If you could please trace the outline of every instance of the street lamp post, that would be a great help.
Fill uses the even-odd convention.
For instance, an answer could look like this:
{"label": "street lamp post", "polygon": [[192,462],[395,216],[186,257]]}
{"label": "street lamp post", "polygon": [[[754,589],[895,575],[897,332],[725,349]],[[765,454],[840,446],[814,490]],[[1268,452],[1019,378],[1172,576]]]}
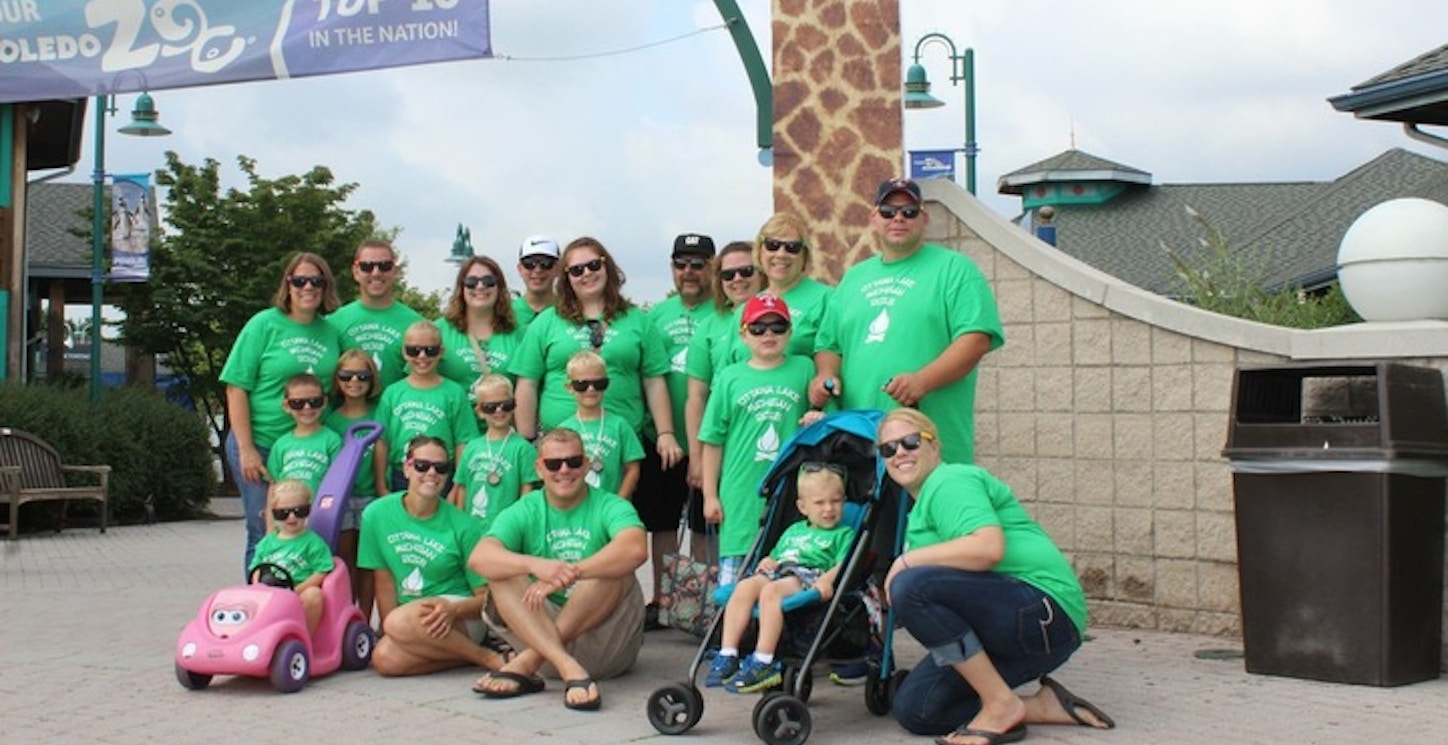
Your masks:
{"label": "street lamp post", "polygon": [[964,148],[967,183],[967,189],[972,195],[976,194],[976,159],[979,149],[976,139],[975,122],[974,51],[968,47],[960,54],[953,41],[942,33],[932,32],[924,36],[916,43],[913,56],[913,63],[907,72],[905,83],[904,107],[908,109],[940,108],[944,103],[929,94],[930,85],[924,68],[920,63],[922,49],[928,42],[938,42],[946,45],[951,63],[951,82],[953,86],[964,81],[965,127],[965,139]]}
{"label": "street lamp post", "polygon": [[[98,403],[101,389],[102,333],[102,312],[104,280],[104,247],[106,234],[104,217],[105,151],[105,118],[115,113],[114,98],[108,94],[96,95],[95,140],[93,182],[91,301],[91,346],[89,362],[89,397],[92,404]],[[151,95],[144,93],[138,97],[130,125],[118,129],[121,133],[139,136],[164,136],[172,132],[156,123],[158,115]]]}

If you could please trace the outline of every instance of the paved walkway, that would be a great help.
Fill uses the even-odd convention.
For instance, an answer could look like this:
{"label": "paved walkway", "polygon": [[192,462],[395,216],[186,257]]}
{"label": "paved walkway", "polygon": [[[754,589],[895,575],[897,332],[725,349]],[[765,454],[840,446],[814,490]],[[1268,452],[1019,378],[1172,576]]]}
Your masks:
{"label": "paved walkway", "polygon": [[[657,742],[757,743],[749,724],[754,697],[707,692],[704,719],[690,734],[677,740],[656,734],[643,715],[647,696],[665,682],[682,680],[695,644],[678,632],[651,633],[633,673],[603,684],[604,708],[599,714],[566,711],[556,681],[544,694],[507,701],[484,700],[467,690],[475,673],[459,670],[417,679],[385,680],[368,671],[337,674],[314,681],[299,695],[281,696],[260,680],[222,678],[201,693],[181,689],[171,673],[175,636],[210,591],[238,577],[243,528],[234,519],[112,528],[105,536],[85,528],[0,543],[0,740],[8,745],[79,742],[128,744],[229,743],[296,745],[300,743],[606,743]],[[1231,640],[1127,630],[1092,629],[1092,638],[1057,677],[1107,710],[1120,724],[1110,733],[1074,727],[1033,727],[1027,742],[1106,745],[1257,743],[1442,743],[1448,730],[1448,681],[1434,681],[1389,690],[1247,675],[1240,660],[1197,660],[1195,651],[1234,646]],[[862,689],[848,689],[816,684],[810,707],[815,726],[810,743],[930,743],[864,711]],[[920,649],[902,635],[896,644],[904,660],[918,659]]]}

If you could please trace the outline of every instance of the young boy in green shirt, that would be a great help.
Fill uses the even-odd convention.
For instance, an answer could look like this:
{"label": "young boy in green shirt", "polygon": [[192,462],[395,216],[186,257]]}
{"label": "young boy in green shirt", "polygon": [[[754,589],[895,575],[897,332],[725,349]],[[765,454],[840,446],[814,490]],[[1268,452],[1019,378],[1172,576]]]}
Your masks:
{"label": "young boy in green shirt", "polygon": [[285,479],[272,484],[268,500],[268,519],[276,527],[259,541],[249,570],[253,583],[259,579],[259,566],[269,564],[280,567],[288,573],[293,583],[293,589],[300,597],[309,632],[315,633],[320,622],[323,608],[322,581],[334,566],[332,552],[323,539],[307,527],[312,491],[305,483],[295,479]]}
{"label": "young boy in green shirt", "polygon": [[535,467],[537,452],[534,446],[516,433],[513,424],[516,402],[512,383],[505,375],[491,373],[482,377],[474,387],[475,407],[479,417],[486,423],[487,431],[467,444],[458,462],[451,502],[480,521],[484,535],[499,513],[536,488],[540,480]]}
{"label": "young boy in green shirt", "polygon": [[290,479],[300,480],[315,494],[333,460],[343,447],[342,439],[337,433],[323,426],[322,420],[326,401],[321,380],[311,373],[301,373],[291,377],[285,384],[283,406],[295,423],[293,430],[276,441],[268,454],[267,469],[274,482]]}
{"label": "young boy in green shirt", "polygon": [[417,321],[409,327],[404,336],[403,354],[410,368],[406,377],[386,387],[378,404],[377,418],[384,428],[384,436],[375,444],[375,465],[378,481],[400,492],[408,487],[402,468],[407,444],[420,434],[439,438],[452,457],[460,459],[466,444],[479,436],[476,416],[469,402],[468,392],[459,384],[439,375],[438,364],[444,350],[437,327],[427,321]]}
{"label": "young boy in green shirt", "polygon": [[576,412],[558,425],[578,431],[582,437],[586,454],[590,462],[590,469],[584,478],[587,484],[631,500],[640,477],[640,464],[644,457],[642,444],[631,426],[623,417],[609,414],[603,407],[604,393],[610,382],[605,361],[600,355],[591,351],[580,351],[571,356],[566,366],[567,378],[564,382],[576,401]]}

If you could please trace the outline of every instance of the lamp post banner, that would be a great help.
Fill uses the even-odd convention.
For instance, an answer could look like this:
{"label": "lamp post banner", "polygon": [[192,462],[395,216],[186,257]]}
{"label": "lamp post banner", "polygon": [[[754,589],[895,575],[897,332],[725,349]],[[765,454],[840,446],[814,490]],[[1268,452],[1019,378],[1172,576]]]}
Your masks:
{"label": "lamp post banner", "polygon": [[0,0],[0,103],[43,100],[331,74],[492,56],[488,0]]}
{"label": "lamp post banner", "polygon": [[110,280],[117,282],[146,282],[149,278],[149,249],[154,213],[149,184],[149,174],[119,174],[112,177],[112,201],[110,218],[111,258]]}

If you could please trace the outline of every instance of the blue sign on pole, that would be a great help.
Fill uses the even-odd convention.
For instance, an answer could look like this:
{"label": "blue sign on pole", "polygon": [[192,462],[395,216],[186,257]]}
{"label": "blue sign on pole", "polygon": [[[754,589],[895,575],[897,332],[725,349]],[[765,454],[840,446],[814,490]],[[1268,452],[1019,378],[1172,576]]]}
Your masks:
{"label": "blue sign on pole", "polygon": [[0,23],[0,103],[86,97],[91,95],[210,85],[260,79],[280,79],[492,56],[488,0],[98,0],[0,2],[5,7]]}
{"label": "blue sign on pole", "polygon": [[940,178],[953,180],[955,176],[955,150],[911,150],[910,155],[910,171],[912,179]]}

